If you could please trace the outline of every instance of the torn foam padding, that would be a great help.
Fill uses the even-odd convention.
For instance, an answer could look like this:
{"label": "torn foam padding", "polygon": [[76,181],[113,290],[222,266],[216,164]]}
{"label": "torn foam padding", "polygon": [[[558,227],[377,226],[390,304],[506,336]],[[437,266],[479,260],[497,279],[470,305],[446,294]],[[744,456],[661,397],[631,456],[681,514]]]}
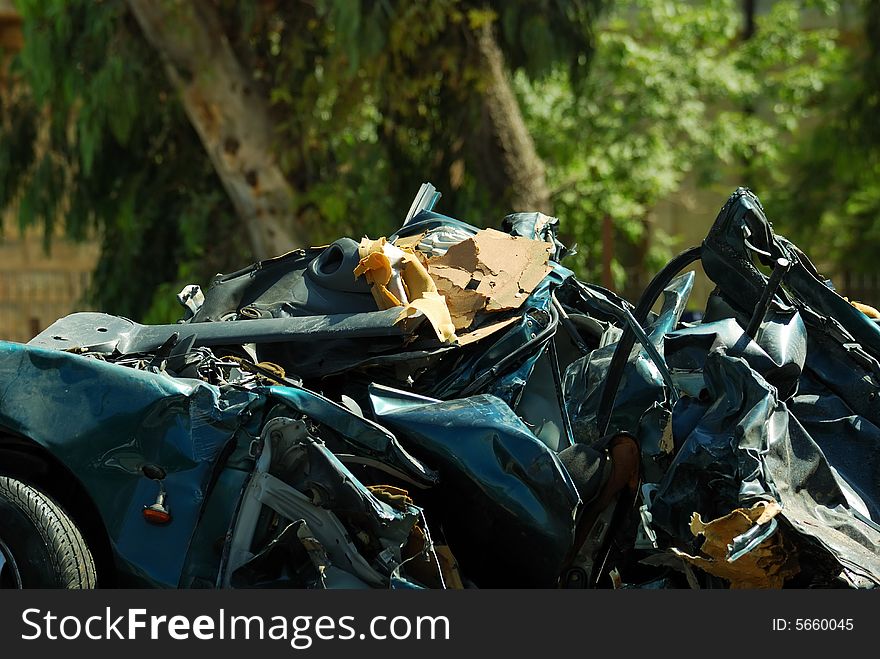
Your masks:
{"label": "torn foam padding", "polygon": [[673,553],[693,565],[708,573],[728,580],[732,589],[781,588],[786,580],[798,574],[800,569],[795,548],[779,529],[755,547],[735,560],[729,560],[730,547],[735,539],[756,525],[766,524],[782,510],[776,501],[761,502],[749,508],[737,508],[727,515],[705,523],[697,512],[691,516],[690,530],[694,537],[703,536],[705,540],[700,548],[702,556],[692,556],[673,547]]}
{"label": "torn foam padding", "polygon": [[857,309],[867,316],[872,319],[880,319],[880,312],[875,307],[856,301],[850,301],[850,304]]}
{"label": "torn foam padding", "polygon": [[535,288],[551,271],[549,256],[553,246],[545,242],[512,236],[492,229],[480,230],[472,237],[450,247],[444,255],[430,258],[427,269],[438,290],[444,296],[456,331],[470,327],[478,314],[483,311],[491,312],[518,308]]}
{"label": "torn foam padding", "polygon": [[381,238],[376,241],[363,238],[359,246],[360,261],[354,272],[355,277],[364,275],[371,286],[371,291],[380,310],[388,309],[399,306],[404,307],[396,322],[420,312],[424,314],[434,329],[439,340],[447,343],[456,341],[455,329],[445,300],[439,293],[436,285],[416,255],[408,250],[401,249]]}

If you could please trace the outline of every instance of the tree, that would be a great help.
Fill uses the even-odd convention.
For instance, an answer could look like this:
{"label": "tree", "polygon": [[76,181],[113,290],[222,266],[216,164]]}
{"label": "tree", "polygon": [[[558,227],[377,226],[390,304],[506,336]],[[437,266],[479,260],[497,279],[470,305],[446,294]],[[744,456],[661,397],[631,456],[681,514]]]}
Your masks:
{"label": "tree", "polygon": [[503,55],[493,32],[493,26],[487,23],[480,30],[477,36],[478,51],[485,74],[484,90],[482,95],[484,112],[489,124],[489,138],[495,142],[501,171],[506,179],[502,185],[509,190],[512,210],[537,210],[548,214],[552,212],[552,202],[546,180],[545,164],[536,151],[533,139],[526,125],[517,99],[509,81]]}
{"label": "tree", "polygon": [[27,42],[14,67],[25,92],[5,108],[0,157],[16,162],[16,172],[5,175],[5,203],[17,200],[23,225],[43,224],[48,242],[59,218],[73,237],[97,232],[103,244],[94,300],[105,309],[148,320],[172,318],[171,292],[182,284],[289,247],[285,234],[316,244],[343,234],[392,232],[421,181],[432,180],[447,193],[446,211],[472,221],[494,223],[514,206],[549,208],[539,159],[508,83],[514,69],[536,78],[563,64],[574,77],[583,77],[591,47],[591,28],[599,0],[485,3],[451,0],[423,3],[338,0],[295,2],[217,0],[98,3],[76,0],[61,7],[48,0],[20,0]]}
{"label": "tree", "polygon": [[752,185],[761,194],[776,189],[773,174],[785,156],[785,144],[813,110],[806,101],[834,75],[835,31],[827,29],[804,30],[801,24],[802,2],[780,0],[756,20],[753,38],[744,39],[741,7],[735,0],[706,3],[683,3],[664,0],[619,0],[596,26],[596,47],[590,72],[575,94],[565,71],[536,81],[520,75],[516,80],[528,124],[548,164],[548,179],[556,212],[566,220],[562,225],[569,241],[579,243],[579,253],[572,262],[582,276],[599,281],[603,256],[600,235],[603,219],[608,217],[615,227],[617,259],[613,262],[614,283],[632,298],[639,294],[648,272],[653,272],[668,259],[672,240],[652,226],[652,208],[679,190],[687,176],[706,186],[733,177],[717,191],[721,200],[738,184]]}
{"label": "tree", "polygon": [[603,258],[599,226],[615,226],[615,283],[631,296],[638,292],[638,277],[626,276],[627,266],[652,270],[667,257],[671,241],[652,226],[652,209],[690,177],[709,184],[748,161],[748,183],[773,200],[784,187],[788,144],[822,108],[822,93],[842,70],[832,65],[839,50],[833,30],[803,30],[801,1],[779,0],[755,20],[753,39],[743,40],[742,8],[738,2],[677,3],[670,0],[620,0],[607,9],[600,0],[436,0],[427,4],[392,0],[232,1],[129,0],[131,5],[73,0],[62,8],[49,0],[19,0],[27,44],[13,64],[19,92],[6,100],[0,125],[0,192],[5,203],[16,203],[23,225],[43,224],[48,241],[59,218],[72,236],[97,233],[104,245],[95,283],[95,302],[105,309],[153,322],[177,317],[173,293],[182,286],[290,245],[276,241],[282,231],[304,242],[322,243],[343,235],[386,235],[395,229],[420,182],[431,179],[445,194],[442,211],[478,225],[494,225],[511,210],[542,209],[560,216],[567,243],[579,242],[581,253],[568,262],[585,278],[598,279]]}
{"label": "tree", "polygon": [[880,0],[865,0],[860,7],[863,19],[858,41],[839,62],[833,82],[819,92],[815,101],[825,110],[818,118],[815,126],[793,145],[792,154],[778,185],[781,223],[808,247],[817,247],[825,264],[837,264],[850,273],[877,273],[875,253],[880,247],[880,92]]}
{"label": "tree", "polygon": [[129,4],[146,37],[159,54],[175,90],[248,234],[254,258],[262,259],[290,250],[297,244],[308,243],[308,239],[291,220],[294,206],[294,192],[278,165],[273,146],[274,123],[260,89],[238,60],[223,32],[215,10],[208,2],[129,0]]}
{"label": "tree", "polygon": [[[103,246],[93,284],[95,302],[105,308],[130,317],[143,317],[159,287],[173,300],[175,282],[199,278],[247,258],[232,207],[180,105],[149,45],[141,37],[138,25],[123,3],[57,2],[23,0],[16,5],[23,16],[25,47],[11,62],[8,82],[16,91],[0,95],[3,104],[0,129],[0,201],[15,208],[21,226],[42,226],[47,246],[61,223],[68,236],[81,240],[98,238]],[[209,240],[210,235],[230,236],[231,240]]]}

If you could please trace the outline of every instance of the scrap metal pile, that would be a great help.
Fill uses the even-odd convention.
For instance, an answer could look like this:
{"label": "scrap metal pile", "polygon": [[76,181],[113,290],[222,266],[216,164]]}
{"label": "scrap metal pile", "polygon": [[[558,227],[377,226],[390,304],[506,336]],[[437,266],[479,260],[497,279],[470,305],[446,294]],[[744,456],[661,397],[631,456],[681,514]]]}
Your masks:
{"label": "scrap metal pile", "polygon": [[[880,572],[880,325],[833,291],[798,247],[774,233],[756,196],[742,188],[729,197],[703,244],[678,256],[655,277],[635,306],[599,286],[580,281],[563,265],[566,249],[556,238],[557,220],[534,212],[505,217],[500,230],[482,230],[434,212],[434,188],[424,185],[399,232],[380,240],[342,238],[327,247],[299,250],[214,279],[206,292],[190,286],[180,294],[188,316],[176,325],[146,326],[102,313],[78,313],[59,320],[26,345],[0,345],[0,425],[44,447],[66,466],[95,504],[112,549],[118,583],[172,587],[750,587],[877,586]],[[697,259],[715,285],[700,323],[682,322],[695,274],[679,274]],[[166,524],[147,524],[142,511],[153,502],[169,516]]]}

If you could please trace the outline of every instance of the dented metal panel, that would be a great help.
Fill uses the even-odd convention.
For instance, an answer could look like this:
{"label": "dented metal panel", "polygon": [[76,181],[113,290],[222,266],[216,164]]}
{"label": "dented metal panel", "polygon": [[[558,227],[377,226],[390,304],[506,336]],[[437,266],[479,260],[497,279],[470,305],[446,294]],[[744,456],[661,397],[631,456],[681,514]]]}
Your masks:
{"label": "dented metal panel", "polygon": [[[82,313],[59,320],[27,345],[0,342],[0,458],[24,447],[33,455],[50,454],[80,485],[99,513],[119,585],[330,588],[513,587],[876,587],[880,576],[880,325],[835,293],[795,245],[775,234],[756,196],[740,188],[727,201],[703,244],[682,253],[661,270],[635,305],[596,285],[580,281],[559,262],[567,252],[557,238],[558,220],[536,212],[505,217],[502,232],[479,229],[432,211],[438,193],[426,186],[398,234],[361,243],[343,237],[327,247],[301,250],[216,278],[202,296],[193,286],[180,293],[185,318],[176,325],[148,326],[105,314]],[[700,323],[681,322],[695,274],[676,275],[698,258],[716,286]],[[143,514],[162,491],[170,522],[153,526]]]}
{"label": "dented metal panel", "polygon": [[[6,432],[32,440],[55,455],[83,485],[102,515],[102,522],[115,549],[123,583],[177,587],[193,531],[208,493],[216,464],[237,440],[246,442],[254,429],[251,416],[259,412],[262,400],[251,392],[234,389],[220,390],[201,381],[176,379],[60,351],[3,342],[0,346],[0,379],[4,384],[0,405],[0,425]],[[158,484],[144,475],[143,465],[158,464],[168,474],[163,481],[174,522],[163,527],[146,524],[142,514],[143,508],[156,500]]]}
{"label": "dented metal panel", "polygon": [[573,525],[581,502],[573,481],[555,453],[530,432],[524,424],[503,401],[493,396],[481,395],[449,401],[427,401],[409,398],[404,392],[374,389],[370,395],[379,420],[393,429],[413,452],[428,463],[436,465],[441,476],[436,495],[443,501],[439,507],[439,519],[463,569],[488,587],[508,586],[514,573],[517,584],[524,586],[551,587],[557,578],[572,542]]}

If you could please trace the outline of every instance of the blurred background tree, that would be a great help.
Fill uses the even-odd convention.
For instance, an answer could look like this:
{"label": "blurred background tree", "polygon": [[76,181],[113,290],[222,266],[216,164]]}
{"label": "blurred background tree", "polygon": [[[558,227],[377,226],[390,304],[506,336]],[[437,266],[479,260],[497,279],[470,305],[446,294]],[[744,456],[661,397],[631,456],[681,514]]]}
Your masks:
{"label": "blurred background tree", "polygon": [[[550,211],[543,170],[507,79],[506,61],[537,76],[560,64],[582,78],[591,50],[591,26],[599,4],[593,0],[496,3],[441,1],[429,3],[342,0],[317,2],[113,2],[24,0],[16,4],[24,19],[25,47],[12,65],[22,90],[3,110],[8,119],[0,139],[0,158],[15,164],[3,176],[2,200],[21,199],[18,214],[22,225],[42,224],[48,241],[59,216],[72,237],[97,232],[103,244],[94,287],[95,303],[110,311],[155,320],[177,313],[171,292],[187,281],[307,242],[318,243],[344,234],[387,233],[395,229],[420,182],[431,179],[447,193],[446,211],[478,223],[497,221],[512,205]],[[276,198],[270,211],[283,224],[272,247],[247,239],[250,215],[267,194]],[[254,148],[255,135],[259,153],[243,163],[224,163]]]}
{"label": "blurred background tree", "polygon": [[876,253],[880,243],[880,0],[867,0],[863,6],[863,40],[856,46],[842,51],[835,74],[813,101],[821,110],[816,116],[815,126],[805,138],[796,142],[788,155],[786,175],[777,187],[780,209],[788,219],[793,238],[821,248],[824,260],[847,264],[846,275],[878,274]]}
{"label": "blurred background tree", "polygon": [[[564,74],[536,81],[517,77],[540,151],[549,155],[555,212],[565,218],[564,229],[581,245],[579,271],[636,297],[652,273],[669,258],[671,248],[688,247],[657,225],[655,212],[659,203],[681,192],[684,183],[715,188],[717,206],[708,208],[697,237],[703,236],[716,211],[736,185],[747,185],[763,196],[773,192],[776,169],[783,166],[783,147],[815,110],[810,98],[838,73],[832,65],[839,50],[834,29],[804,29],[801,21],[805,3],[782,0],[769,4],[769,10],[757,17],[748,14],[750,3],[732,0],[688,3],[659,0],[618,0],[597,29],[597,45],[592,68],[579,94],[571,94]],[[615,240],[611,245],[602,235],[602,223],[613,225]],[[613,249],[616,257],[604,275],[599,267]],[[822,4],[819,11],[834,11],[836,6]]]}
{"label": "blurred background tree", "polygon": [[[776,224],[808,241],[823,231],[839,236],[835,254],[850,254],[836,230],[851,234],[877,223],[877,17],[877,0],[847,2],[729,0],[681,3],[669,0],[483,1],[324,0],[298,1],[167,0],[118,2],[15,0],[23,21],[24,49],[12,59],[0,108],[0,202],[14,208],[21,226],[42,226],[47,244],[58,234],[102,241],[92,291],[94,305],[151,323],[179,317],[174,294],[181,287],[296,245],[325,243],[341,235],[386,235],[396,228],[420,183],[430,179],[444,194],[440,211],[477,225],[492,226],[511,210],[541,210],[561,217],[565,240],[580,247],[568,264],[582,275],[635,296],[646,278],[678,245],[657,225],[657,208],[689,187],[708,186],[718,198],[705,223],[737,183],[749,184],[763,197]],[[846,12],[865,15],[864,33],[844,42],[837,28]],[[834,148],[840,142],[854,146],[844,157]],[[835,172],[826,185],[817,179],[831,167]]]}

